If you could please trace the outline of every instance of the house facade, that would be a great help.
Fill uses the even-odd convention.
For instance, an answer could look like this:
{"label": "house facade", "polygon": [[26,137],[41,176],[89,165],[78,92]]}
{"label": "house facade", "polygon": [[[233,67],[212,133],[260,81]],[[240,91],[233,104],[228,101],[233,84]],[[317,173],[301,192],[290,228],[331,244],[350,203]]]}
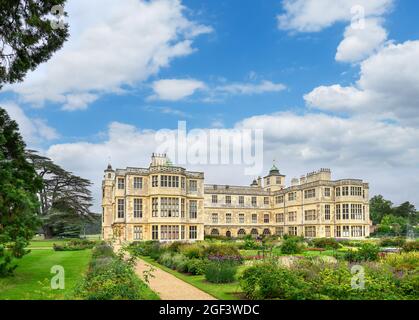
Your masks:
{"label": "house facade", "polygon": [[356,179],[332,180],[330,169],[321,169],[291,181],[291,186],[285,186],[285,178],[274,165],[266,177],[257,179],[249,186],[204,185],[204,172],[194,172],[172,165],[166,155],[153,154],[149,168],[130,168],[113,170],[111,166],[106,169],[102,185],[103,197],[102,201],[103,213],[102,229],[104,240],[114,239],[124,242],[148,240],[169,241],[190,241],[203,240],[205,235],[232,237],[271,235],[282,236],[286,234],[302,236],[309,238],[328,237],[362,239],[370,235],[370,228],[368,183]]}

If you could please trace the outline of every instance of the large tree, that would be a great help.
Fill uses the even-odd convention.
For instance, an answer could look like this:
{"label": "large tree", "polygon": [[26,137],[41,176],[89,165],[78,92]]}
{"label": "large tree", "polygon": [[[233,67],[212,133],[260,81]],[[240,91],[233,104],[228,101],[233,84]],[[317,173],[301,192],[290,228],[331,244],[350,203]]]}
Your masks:
{"label": "large tree", "polygon": [[39,222],[37,216],[39,205],[37,198],[37,194],[41,188],[42,184],[42,180],[38,177],[32,164],[27,161],[25,153],[25,144],[19,132],[17,123],[10,118],[5,110],[0,107],[0,276],[4,276],[10,274],[14,268],[11,264],[11,258],[21,258],[26,252],[24,248],[28,245],[29,240],[33,237]]}
{"label": "large tree", "polygon": [[387,200],[381,195],[377,195],[370,199],[370,215],[371,219],[373,222],[373,224],[379,224],[385,215],[389,215],[393,213],[393,209],[392,208],[393,204],[391,201]]}
{"label": "large tree", "polygon": [[29,70],[33,70],[40,64],[46,61],[51,57],[53,53],[60,49],[68,37],[68,26],[64,24],[57,24],[57,18],[54,14],[53,9],[59,8],[54,6],[63,6],[66,0],[0,0],[0,89],[4,83],[13,83],[22,81],[24,77]]}
{"label": "large tree", "polygon": [[43,181],[43,186],[39,193],[40,207],[40,215],[45,236],[50,237],[58,235],[63,236],[78,236],[84,225],[90,222],[92,218],[90,208],[92,204],[92,198],[90,188],[92,184],[89,180],[77,176],[65,170],[48,158],[43,156],[39,155],[34,151],[29,150],[26,155],[32,162],[39,176]]}

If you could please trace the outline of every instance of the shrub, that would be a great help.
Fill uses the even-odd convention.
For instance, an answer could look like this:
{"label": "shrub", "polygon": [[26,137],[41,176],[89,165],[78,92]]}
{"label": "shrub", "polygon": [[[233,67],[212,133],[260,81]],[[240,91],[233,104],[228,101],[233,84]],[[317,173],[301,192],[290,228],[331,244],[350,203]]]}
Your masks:
{"label": "shrub", "polygon": [[348,251],[345,255],[345,259],[351,262],[373,261],[377,261],[379,257],[379,253],[380,251],[379,247],[373,244],[369,243],[365,243],[356,251]]}
{"label": "shrub", "polygon": [[194,275],[201,275],[205,274],[205,271],[208,264],[208,260],[198,259],[195,258],[193,259],[188,260],[187,265],[187,272],[188,272]]}
{"label": "shrub", "polygon": [[172,268],[180,272],[186,272],[187,270],[187,266],[188,258],[187,258],[182,254],[175,254],[172,258]]}
{"label": "shrub", "polygon": [[237,270],[237,264],[230,260],[212,260],[208,262],[208,263],[205,269],[205,277],[207,281],[214,283],[229,283],[235,281],[235,277]]}
{"label": "shrub", "polygon": [[203,253],[204,257],[215,256],[240,256],[240,254],[238,248],[233,244],[227,244],[225,243],[221,244],[217,244],[213,243],[208,245],[208,246],[204,248]]}
{"label": "shrub", "polygon": [[85,239],[73,239],[67,242],[66,242],[62,245],[53,244],[53,249],[56,251],[76,251],[80,250],[91,249],[95,246],[96,242]]}
{"label": "shrub", "polygon": [[405,252],[419,251],[419,241],[410,241],[412,242],[407,242],[403,245],[402,250]]}
{"label": "shrub", "polygon": [[183,245],[180,249],[180,252],[190,259],[198,258],[202,258],[204,255],[204,249],[202,245],[196,244],[189,244],[184,246]]}
{"label": "shrub", "polygon": [[408,253],[394,254],[390,254],[386,256],[383,260],[383,262],[389,265],[395,269],[397,271],[403,271],[418,270],[419,268],[419,252],[406,252]]}
{"label": "shrub", "polygon": [[172,253],[168,252],[164,252],[159,256],[158,261],[159,263],[169,268],[172,268],[173,264],[173,258]]}
{"label": "shrub", "polygon": [[380,243],[378,244],[382,247],[404,247],[402,246],[406,243],[406,239],[401,237],[397,237],[395,238],[385,238],[381,239]]}
{"label": "shrub", "polygon": [[159,257],[163,252],[164,251],[159,242],[155,241],[146,241],[144,242],[135,242],[129,245],[128,250],[133,256],[150,256],[153,260],[158,260]]}
{"label": "shrub", "polygon": [[263,263],[249,268],[244,271],[240,278],[240,285],[247,298],[256,300],[259,299],[277,299],[298,300],[307,298],[309,294],[308,286],[297,274],[288,269],[279,266],[275,263]]}
{"label": "shrub", "polygon": [[256,242],[254,239],[250,238],[246,238],[244,241],[244,242],[241,247],[242,249],[247,250],[257,250],[262,249],[262,245]]}
{"label": "shrub", "polygon": [[333,238],[316,238],[318,239],[313,239],[312,242],[313,246],[317,248],[332,249],[337,249],[340,247],[338,241],[337,241]]}
{"label": "shrub", "polygon": [[297,254],[302,252],[304,248],[304,246],[302,242],[301,243],[301,238],[297,237],[286,237],[288,238],[284,239],[280,247],[281,251],[281,253],[286,254]]}
{"label": "shrub", "polygon": [[106,250],[103,244],[93,250],[92,260],[89,266],[89,269],[84,279],[76,286],[75,293],[76,298],[91,300],[140,300],[149,298],[145,294],[145,290],[149,290],[146,284],[141,281],[135,274],[133,268],[133,264],[119,256],[110,253],[112,249],[110,245]]}
{"label": "shrub", "polygon": [[182,245],[183,247],[185,244],[181,242],[177,241],[172,243],[168,246],[167,250],[171,252],[177,253],[181,252]]}

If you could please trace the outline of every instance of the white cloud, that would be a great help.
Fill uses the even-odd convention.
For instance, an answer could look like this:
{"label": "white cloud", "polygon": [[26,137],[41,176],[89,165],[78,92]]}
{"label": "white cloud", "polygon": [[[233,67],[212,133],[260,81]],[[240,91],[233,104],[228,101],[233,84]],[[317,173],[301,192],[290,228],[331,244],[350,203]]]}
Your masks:
{"label": "white cloud", "polygon": [[336,55],[336,60],[343,62],[356,62],[365,59],[381,47],[387,39],[387,32],[381,25],[381,21],[377,19],[366,19],[364,28],[360,29],[353,28],[352,26],[347,26],[344,36],[344,40],[339,44]]}
{"label": "white cloud", "polygon": [[42,119],[38,118],[31,118],[27,116],[21,107],[16,104],[12,102],[1,102],[0,107],[6,110],[10,117],[12,119],[16,121],[19,127],[20,132],[25,142],[29,148],[37,148],[41,144],[46,141],[51,141],[57,139],[59,136],[55,129],[47,125],[46,121]]}
{"label": "white cloud", "polygon": [[46,101],[62,104],[65,110],[85,109],[89,104],[105,94],[119,92],[159,72],[162,67],[167,67],[172,59],[190,54],[194,51],[192,40],[199,35],[211,32],[212,28],[192,22],[185,15],[185,9],[180,0],[125,0],[123,4],[112,0],[70,0],[67,5],[71,37],[61,50],[56,53],[49,62],[42,65],[35,71],[29,74],[23,83],[7,87],[20,94],[24,101],[42,106]]}
{"label": "white cloud", "polygon": [[286,86],[280,83],[274,83],[270,81],[265,80],[258,84],[254,83],[238,83],[228,84],[216,87],[213,91],[223,93],[234,95],[248,95],[261,94],[269,92],[279,92],[285,90]]}
{"label": "white cloud", "polygon": [[417,125],[419,118],[419,65],[417,61],[419,54],[419,41],[408,41],[402,44],[389,44],[380,51],[361,63],[360,79],[352,86],[342,87],[341,85],[323,86],[316,88],[304,97],[309,106],[324,110],[366,114],[382,118],[389,118],[401,121],[406,124]]}
{"label": "white cloud", "polygon": [[154,91],[154,95],[149,97],[149,99],[154,100],[159,100],[176,101],[181,100],[194,94],[196,91],[201,90],[206,88],[206,86],[203,82],[193,79],[165,79],[163,80],[155,81],[152,86]]}
{"label": "white cloud", "polygon": [[339,22],[350,23],[345,30],[344,39],[340,44],[337,50],[336,57],[336,61],[347,62],[357,62],[367,57],[380,47],[387,39],[387,33],[382,25],[383,21],[381,17],[390,10],[393,4],[393,0],[283,0],[284,13],[278,16],[278,25],[280,29],[301,32],[318,32]]}
{"label": "white cloud", "polygon": [[[264,132],[264,169],[268,170],[274,158],[279,162],[281,172],[287,175],[289,179],[322,167],[331,167],[335,174],[335,178],[361,178],[370,181],[373,194],[382,193],[395,202],[409,200],[419,203],[418,195],[411,190],[416,190],[418,172],[417,161],[419,154],[419,129],[406,127],[359,118],[345,119],[326,115],[314,114],[299,115],[291,113],[279,113],[270,115],[258,116],[245,119],[229,129],[222,129],[226,132],[243,128],[262,128]],[[150,154],[157,151],[158,142],[154,131],[139,129],[133,126],[119,123],[114,123],[109,126],[108,137],[103,142],[93,143],[80,142],[68,144],[58,144],[50,147],[46,154],[67,169],[92,180],[95,184],[94,191],[96,210],[99,210],[100,196],[100,185],[104,170],[110,156],[113,167],[124,168],[128,166],[148,167]],[[207,183],[248,184],[253,177],[244,176],[244,165],[206,165],[196,166],[189,165],[188,169],[205,171]],[[394,181],[395,174],[403,179],[402,188],[400,183]]]}

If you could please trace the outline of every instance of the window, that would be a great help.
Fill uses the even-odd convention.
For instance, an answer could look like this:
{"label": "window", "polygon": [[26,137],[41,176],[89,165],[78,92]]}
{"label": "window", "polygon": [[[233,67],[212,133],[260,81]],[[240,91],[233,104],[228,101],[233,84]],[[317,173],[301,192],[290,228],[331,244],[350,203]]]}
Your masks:
{"label": "window", "polygon": [[280,237],[283,237],[284,235],[284,227],[276,227],[275,230],[275,234]]}
{"label": "window", "polygon": [[123,178],[118,178],[118,189],[120,190],[124,190],[125,188],[125,179]]}
{"label": "window", "polygon": [[134,199],[134,218],[142,218],[143,216],[143,204],[142,199]]}
{"label": "window", "polygon": [[214,204],[218,203],[218,196],[216,195],[212,195],[212,203]]}
{"label": "window", "polygon": [[283,203],[284,201],[284,196],[282,195],[278,196],[276,196],[275,199],[275,203],[278,204]]}
{"label": "window", "polygon": [[351,204],[351,219],[356,220],[362,220],[363,218],[363,214],[362,205],[360,204]]}
{"label": "window", "polygon": [[268,186],[269,184],[270,186],[270,178],[268,177],[266,181]]}
{"label": "window", "polygon": [[185,199],[182,198],[181,201],[181,209],[180,207],[181,214],[181,218],[185,218]]}
{"label": "window", "polygon": [[264,197],[264,203],[265,205],[269,205],[269,197]]}
{"label": "window", "polygon": [[152,187],[158,187],[158,177],[157,175],[153,175],[152,178]]}
{"label": "window", "polygon": [[134,189],[142,189],[143,182],[143,178],[139,177],[134,177],[134,181],[133,185]]}
{"label": "window", "polygon": [[211,236],[219,236],[220,234],[218,229],[212,229],[211,232]]}
{"label": "window", "polygon": [[331,238],[331,227],[329,226],[325,226],[325,237],[329,238],[330,236]]}
{"label": "window", "polygon": [[183,177],[181,177],[181,189],[184,190],[185,188],[185,178]]}
{"label": "window", "polygon": [[331,193],[331,192],[330,188],[325,188],[324,191],[324,196],[326,197],[330,197]]}
{"label": "window", "polygon": [[226,196],[225,199],[226,204],[231,204],[231,196]]}
{"label": "window", "polygon": [[157,225],[153,225],[152,228],[152,240],[157,240],[159,239],[158,235],[159,231],[159,227]]}
{"label": "window", "polygon": [[342,196],[349,196],[349,186],[344,186],[346,187],[342,187]]}
{"label": "window", "polygon": [[158,217],[158,198],[154,197],[156,198],[152,198],[152,217]]}
{"label": "window", "polygon": [[192,192],[197,192],[197,181],[195,180],[190,180],[189,183],[189,191]]}
{"label": "window", "polygon": [[256,214],[252,214],[252,222],[253,224],[257,224],[258,222],[258,215]]}
{"label": "window", "polygon": [[288,199],[289,201],[293,201],[296,200],[296,192],[292,192],[288,194]]}
{"label": "window", "polygon": [[252,206],[255,206],[253,207],[257,206],[257,197],[252,197],[251,200]]}
{"label": "window", "polygon": [[342,207],[342,219],[344,220],[348,220],[349,218],[349,204],[343,204]]}
{"label": "window", "polygon": [[264,214],[264,223],[269,223],[270,221],[270,215],[268,214]]}
{"label": "window", "polygon": [[350,235],[349,226],[343,226],[342,231],[343,229],[342,234],[342,236],[345,237],[349,237]]}
{"label": "window", "polygon": [[243,206],[244,204],[244,196],[239,196],[239,205]]}
{"label": "window", "polygon": [[239,223],[243,224],[244,222],[245,224],[245,215],[243,214],[239,214]]}
{"label": "window", "polygon": [[226,222],[227,224],[231,224],[232,222],[232,217],[231,213],[227,213],[226,216]]}
{"label": "window", "polygon": [[330,205],[325,205],[325,220],[330,220]]}
{"label": "window", "polygon": [[362,237],[363,235],[363,230],[362,226],[352,226],[351,229],[351,236],[354,237]]}
{"label": "window", "polygon": [[237,235],[238,233],[238,237],[244,237],[246,235],[246,231],[243,229],[239,229]]}
{"label": "window", "polygon": [[350,188],[350,192],[351,196],[362,196],[362,188],[360,187],[351,186]]}
{"label": "window", "polygon": [[276,214],[276,221],[277,223],[281,223],[284,222],[284,215],[283,213],[280,213]]}
{"label": "window", "polygon": [[337,187],[336,190],[336,197],[339,197],[341,193],[340,191],[341,191],[340,187]]}
{"label": "window", "polygon": [[304,193],[304,197],[305,199],[314,198],[316,195],[315,189],[308,189],[310,190],[305,190]]}
{"label": "window", "polygon": [[342,205],[338,204],[336,206],[336,219],[339,220],[341,219],[341,206]]}
{"label": "window", "polygon": [[288,221],[290,222],[294,222],[296,221],[297,213],[298,212],[289,212],[288,215]]}
{"label": "window", "polygon": [[181,239],[184,240],[185,238],[185,227],[183,224],[181,227]]}
{"label": "window", "polygon": [[297,227],[288,227],[288,234],[292,236],[297,236]]}
{"label": "window", "polygon": [[316,227],[314,226],[306,226],[305,229],[305,237],[313,238],[316,237]]}
{"label": "window", "polygon": [[178,240],[179,238],[179,226],[169,225],[162,225],[161,228],[161,240]]}
{"label": "window", "polygon": [[179,198],[174,198],[162,197],[160,200],[160,216],[163,217],[179,217]]}
{"label": "window", "polygon": [[214,224],[218,224],[218,215],[217,213],[213,213],[212,216],[212,223]]}
{"label": "window", "polygon": [[177,176],[173,176],[161,175],[160,180],[160,186],[162,187],[175,188],[179,188],[179,177]]}
{"label": "window", "polygon": [[305,221],[312,221],[316,220],[316,210],[306,210],[305,213]]}
{"label": "window", "polygon": [[134,226],[134,240],[142,240],[143,238],[143,227],[141,226]]}
{"label": "window", "polygon": [[341,226],[336,226],[335,229],[335,236],[337,237],[341,237]]}
{"label": "window", "polygon": [[197,219],[197,201],[195,200],[190,200],[189,203],[189,215],[190,219]]}
{"label": "window", "polygon": [[119,219],[123,219],[125,216],[125,200],[123,199],[118,199],[117,206],[118,206],[117,210],[118,216]]}
{"label": "window", "polygon": [[258,230],[255,228],[254,227],[251,231],[251,235],[254,237],[257,237],[258,235]]}
{"label": "window", "polygon": [[189,229],[189,239],[197,239],[197,226],[190,226]]}
{"label": "window", "polygon": [[281,184],[281,178],[280,177],[276,177],[276,184],[279,184],[277,185]]}
{"label": "window", "polygon": [[263,235],[266,236],[272,235],[271,234],[271,233],[270,229],[266,228],[263,230]]}

